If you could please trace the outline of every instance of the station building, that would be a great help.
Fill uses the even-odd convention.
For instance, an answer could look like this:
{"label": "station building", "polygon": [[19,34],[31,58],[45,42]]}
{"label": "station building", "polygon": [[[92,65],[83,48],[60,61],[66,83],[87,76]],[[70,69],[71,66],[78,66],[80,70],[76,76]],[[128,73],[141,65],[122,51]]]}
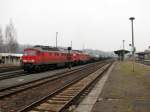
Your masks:
{"label": "station building", "polygon": [[137,53],[139,61],[140,60],[141,61],[146,60],[150,60],[150,49],[148,49],[143,52],[139,52]]}
{"label": "station building", "polygon": [[150,65],[150,46],[149,48],[142,52],[135,53],[139,56],[137,56],[137,61],[139,61],[141,63],[148,65]]}
{"label": "station building", "polygon": [[17,65],[21,64],[22,56],[23,54],[9,53],[0,53],[0,64],[12,64]]}

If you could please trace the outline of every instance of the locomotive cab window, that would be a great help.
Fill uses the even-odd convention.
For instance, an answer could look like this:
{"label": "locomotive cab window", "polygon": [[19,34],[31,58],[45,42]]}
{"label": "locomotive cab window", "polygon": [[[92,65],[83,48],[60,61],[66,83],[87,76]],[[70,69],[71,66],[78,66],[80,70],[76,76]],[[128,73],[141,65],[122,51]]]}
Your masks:
{"label": "locomotive cab window", "polygon": [[27,50],[29,51],[24,51],[24,55],[27,56],[27,55],[32,56],[34,56],[38,53],[36,51],[32,50]]}
{"label": "locomotive cab window", "polygon": [[59,56],[59,53],[55,53],[55,56]]}

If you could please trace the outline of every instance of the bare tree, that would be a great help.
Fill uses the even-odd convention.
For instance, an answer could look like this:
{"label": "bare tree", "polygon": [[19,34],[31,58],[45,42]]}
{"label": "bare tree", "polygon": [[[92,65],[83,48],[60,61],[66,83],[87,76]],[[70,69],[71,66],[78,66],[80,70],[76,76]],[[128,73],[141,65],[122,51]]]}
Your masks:
{"label": "bare tree", "polygon": [[0,53],[4,52],[3,51],[3,39],[2,28],[0,26]]}
{"label": "bare tree", "polygon": [[12,53],[16,53],[18,48],[18,43],[16,39],[17,36],[16,31],[11,21],[10,20],[10,24],[7,25],[5,31],[5,40],[6,48],[6,52]]}

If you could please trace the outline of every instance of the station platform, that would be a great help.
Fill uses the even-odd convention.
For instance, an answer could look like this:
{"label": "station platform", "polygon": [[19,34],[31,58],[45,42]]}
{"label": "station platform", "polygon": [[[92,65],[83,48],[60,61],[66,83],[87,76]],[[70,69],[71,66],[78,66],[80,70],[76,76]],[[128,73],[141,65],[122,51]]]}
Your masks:
{"label": "station platform", "polygon": [[150,112],[150,67],[146,66],[144,66],[141,64],[135,63],[135,68],[134,66],[135,71],[133,72],[132,62],[117,62],[110,75],[108,79],[105,84],[103,89],[92,110],[92,112]]}
{"label": "station platform", "polygon": [[[112,69],[110,73],[106,73],[108,78],[102,79],[101,79],[95,87],[87,97],[87,98],[80,103],[75,112],[150,112],[150,66],[146,66],[142,64],[136,63],[134,65],[135,71],[133,72],[132,62],[126,61],[124,62],[115,62]],[[99,95],[96,97],[97,93]],[[106,77],[105,74],[104,77]],[[107,81],[102,81],[105,80]]]}

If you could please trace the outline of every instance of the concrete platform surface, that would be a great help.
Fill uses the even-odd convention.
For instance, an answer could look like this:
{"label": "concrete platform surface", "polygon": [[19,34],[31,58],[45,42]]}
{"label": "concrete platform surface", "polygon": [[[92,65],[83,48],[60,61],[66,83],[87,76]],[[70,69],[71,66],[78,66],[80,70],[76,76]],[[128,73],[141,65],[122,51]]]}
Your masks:
{"label": "concrete platform surface", "polygon": [[91,112],[93,106],[97,100],[99,96],[100,92],[101,93],[105,83],[107,80],[107,79],[109,76],[115,64],[115,62],[109,69],[100,79],[92,90],[83,100],[75,109],[73,112]]}
{"label": "concrete platform surface", "polygon": [[141,64],[135,63],[135,70],[133,73],[132,68],[132,63],[130,62],[117,62],[116,66],[115,66],[110,75],[104,86],[103,90],[101,93],[94,106],[92,109],[92,112],[150,112],[150,67],[148,66],[144,66]]}

